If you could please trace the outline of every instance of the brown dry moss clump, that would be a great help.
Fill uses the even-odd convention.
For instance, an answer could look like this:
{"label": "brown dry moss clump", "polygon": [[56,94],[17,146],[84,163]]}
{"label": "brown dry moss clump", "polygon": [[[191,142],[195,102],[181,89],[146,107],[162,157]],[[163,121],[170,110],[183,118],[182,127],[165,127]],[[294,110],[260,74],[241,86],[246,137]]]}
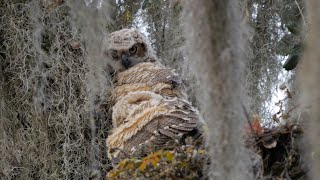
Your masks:
{"label": "brown dry moss clump", "polygon": [[152,153],[145,157],[140,159],[136,158],[126,159],[121,161],[116,168],[108,172],[107,179],[207,179],[205,170],[209,162],[208,156],[206,151],[202,148],[198,148],[195,146],[190,144],[182,146],[176,143],[174,150],[160,150]]}

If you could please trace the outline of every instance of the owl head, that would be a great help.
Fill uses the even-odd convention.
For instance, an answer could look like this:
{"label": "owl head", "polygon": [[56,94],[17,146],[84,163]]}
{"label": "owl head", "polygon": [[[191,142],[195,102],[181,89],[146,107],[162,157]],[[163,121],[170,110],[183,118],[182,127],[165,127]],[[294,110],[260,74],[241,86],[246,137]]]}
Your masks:
{"label": "owl head", "polygon": [[112,73],[120,72],[129,68],[139,63],[146,62],[153,62],[157,61],[154,51],[151,46],[151,45],[144,35],[136,29],[123,29],[118,31],[112,32],[109,36],[104,39],[102,49],[104,56],[106,56],[108,60],[107,64],[110,71]]}

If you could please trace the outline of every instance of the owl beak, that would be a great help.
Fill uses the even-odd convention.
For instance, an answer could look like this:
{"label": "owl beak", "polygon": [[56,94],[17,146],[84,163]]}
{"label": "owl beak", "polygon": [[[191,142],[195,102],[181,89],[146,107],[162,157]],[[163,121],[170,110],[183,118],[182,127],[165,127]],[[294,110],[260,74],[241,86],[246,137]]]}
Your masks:
{"label": "owl beak", "polygon": [[124,53],[121,57],[122,61],[122,63],[127,70],[130,66],[131,64],[131,63],[128,56],[125,54]]}

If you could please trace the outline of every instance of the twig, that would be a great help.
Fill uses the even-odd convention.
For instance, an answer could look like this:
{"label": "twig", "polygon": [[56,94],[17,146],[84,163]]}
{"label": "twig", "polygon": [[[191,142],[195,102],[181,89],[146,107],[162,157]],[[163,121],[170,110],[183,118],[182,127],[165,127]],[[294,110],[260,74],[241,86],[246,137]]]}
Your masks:
{"label": "twig", "polygon": [[302,10],[300,6],[296,0],[295,1],[295,2],[298,8],[300,13],[303,20],[304,26],[306,23],[306,22],[303,15]]}
{"label": "twig", "polygon": [[254,132],[252,125],[249,119],[250,119],[249,116],[249,114],[246,109],[244,105],[242,105],[246,118],[248,123],[250,127],[251,132],[255,135],[255,139],[258,139],[258,135]]}

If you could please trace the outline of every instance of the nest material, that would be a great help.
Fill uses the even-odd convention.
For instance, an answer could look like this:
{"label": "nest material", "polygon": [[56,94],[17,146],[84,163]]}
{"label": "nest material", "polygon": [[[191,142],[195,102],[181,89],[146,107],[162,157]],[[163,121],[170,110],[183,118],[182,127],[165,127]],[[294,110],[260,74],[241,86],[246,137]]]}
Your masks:
{"label": "nest material", "polygon": [[305,179],[306,177],[307,169],[302,161],[302,151],[300,142],[302,138],[303,133],[303,129],[299,125],[295,124],[289,124],[269,129],[265,128],[259,133],[255,132],[245,138],[247,147],[253,150],[259,157],[259,161],[254,167],[257,180],[258,179],[293,179]]}

